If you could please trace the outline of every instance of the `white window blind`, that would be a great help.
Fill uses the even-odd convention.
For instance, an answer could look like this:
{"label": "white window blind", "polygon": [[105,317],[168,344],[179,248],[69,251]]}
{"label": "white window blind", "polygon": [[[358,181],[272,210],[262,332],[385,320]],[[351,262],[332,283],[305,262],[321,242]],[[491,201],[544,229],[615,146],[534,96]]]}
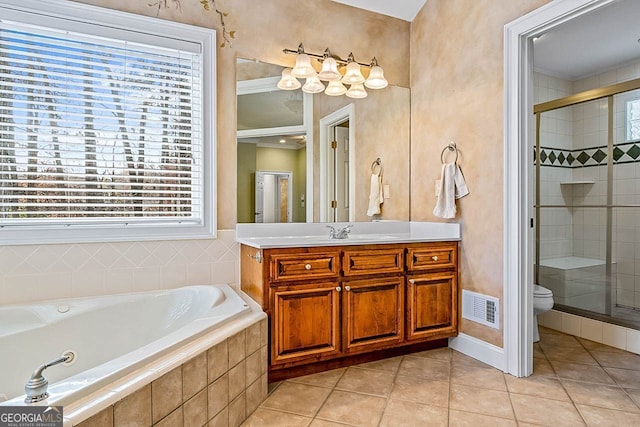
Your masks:
{"label": "white window blind", "polygon": [[[179,228],[206,225],[211,237],[211,225],[204,208],[209,207],[210,175],[206,163],[212,159],[206,141],[212,134],[203,119],[212,114],[205,101],[206,76],[212,77],[211,56],[197,43],[145,32],[108,26],[71,19],[64,25],[83,29],[97,28],[94,34],[70,31],[57,24],[65,19],[35,15],[32,22],[11,21],[0,15],[0,231],[9,229],[46,228],[148,228],[155,226]],[[144,25],[155,29],[163,21],[140,17]],[[182,24],[169,23],[167,30],[187,32]],[[79,4],[76,9],[86,10],[95,16],[99,8]],[[138,17],[122,14],[129,24]],[[41,22],[52,22],[57,25],[43,26]],[[105,37],[105,32],[111,32],[116,37]],[[25,16],[24,11],[16,11],[17,16]]]}

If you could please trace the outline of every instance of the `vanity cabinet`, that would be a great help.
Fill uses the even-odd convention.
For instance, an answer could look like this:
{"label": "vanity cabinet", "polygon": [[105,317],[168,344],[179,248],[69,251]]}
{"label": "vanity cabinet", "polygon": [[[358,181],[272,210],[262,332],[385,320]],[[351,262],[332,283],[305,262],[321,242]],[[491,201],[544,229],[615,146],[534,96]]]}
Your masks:
{"label": "vanity cabinet", "polygon": [[293,368],[325,362],[337,366],[349,360],[392,349],[408,351],[411,345],[449,338],[457,334],[458,320],[457,242],[436,242],[432,243],[409,243],[301,248],[283,248],[259,249],[241,245],[241,288],[262,306],[270,320],[270,374],[277,373],[278,380],[287,376],[282,373]]}

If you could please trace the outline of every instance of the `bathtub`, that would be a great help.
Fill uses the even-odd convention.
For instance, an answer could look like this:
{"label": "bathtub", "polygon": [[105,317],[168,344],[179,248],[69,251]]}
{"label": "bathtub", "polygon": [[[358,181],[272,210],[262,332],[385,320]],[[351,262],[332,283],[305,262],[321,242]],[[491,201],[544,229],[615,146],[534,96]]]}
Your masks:
{"label": "bathtub", "polygon": [[[44,404],[72,406],[80,400],[103,401],[99,390],[113,390],[119,379],[129,384],[135,383],[136,371],[151,380],[199,351],[225,337],[213,332],[224,328],[227,335],[237,329],[231,326],[252,313],[255,319],[261,319],[264,313],[257,313],[229,285],[192,286],[170,290],[51,301],[30,305],[0,306],[0,394],[7,400],[0,405],[13,405],[22,404],[25,383],[36,368],[70,350],[77,355],[72,365],[54,365],[43,372],[49,383],[50,396]],[[86,414],[94,413],[101,408],[94,408],[88,413],[84,407]]]}

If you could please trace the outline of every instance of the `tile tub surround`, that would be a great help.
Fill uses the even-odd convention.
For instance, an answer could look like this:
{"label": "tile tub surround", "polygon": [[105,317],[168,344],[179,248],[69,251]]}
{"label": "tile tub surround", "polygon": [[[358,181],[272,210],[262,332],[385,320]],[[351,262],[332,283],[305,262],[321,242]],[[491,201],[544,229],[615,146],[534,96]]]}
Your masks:
{"label": "tile tub surround", "polygon": [[[260,224],[236,224],[236,242],[259,249],[272,248],[355,245],[364,244],[383,244],[440,241],[461,241],[461,228],[459,223],[418,222],[410,221],[377,221],[372,222],[314,223]],[[348,225],[352,225],[350,237],[346,239],[329,239],[329,224],[337,230]]]}
{"label": "tile tub surround", "polygon": [[94,296],[175,288],[187,285],[208,285],[214,283],[239,283],[239,249],[235,239],[235,230],[218,230],[217,239],[124,242],[30,245],[0,245],[0,304],[18,304],[56,299]]}
{"label": "tile tub surround", "polygon": [[[87,397],[84,401],[65,407],[65,425],[86,427],[151,426],[238,426],[261,404],[267,393],[267,321],[264,313],[257,312],[244,320],[241,330],[227,338],[203,341],[182,351],[192,356],[185,360],[184,353],[168,356],[158,361],[157,366],[144,372],[130,375],[102,395],[95,394]],[[107,400],[109,406],[96,413],[83,406],[88,402]]]}
{"label": "tile tub surround", "polygon": [[313,426],[529,426],[535,425],[558,426],[623,426],[640,425],[640,356],[590,341],[564,334],[542,327],[540,343],[534,345],[534,371],[531,377],[517,378],[490,367],[447,347],[287,380],[278,384],[255,412],[242,425],[248,427]]}

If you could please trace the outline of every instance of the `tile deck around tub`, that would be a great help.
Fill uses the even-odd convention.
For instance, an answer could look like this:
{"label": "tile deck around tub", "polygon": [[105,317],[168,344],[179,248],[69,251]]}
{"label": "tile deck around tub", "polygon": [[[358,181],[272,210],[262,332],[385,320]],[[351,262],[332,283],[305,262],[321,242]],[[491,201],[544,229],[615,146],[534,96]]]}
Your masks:
{"label": "tile deck around tub", "polygon": [[534,345],[534,374],[527,378],[516,378],[450,349],[438,349],[339,369],[287,380],[271,386],[271,392],[261,405],[248,417],[243,426],[248,427],[313,426],[523,426],[534,425],[559,426],[640,426],[640,356],[635,354],[540,327],[541,341]]}

